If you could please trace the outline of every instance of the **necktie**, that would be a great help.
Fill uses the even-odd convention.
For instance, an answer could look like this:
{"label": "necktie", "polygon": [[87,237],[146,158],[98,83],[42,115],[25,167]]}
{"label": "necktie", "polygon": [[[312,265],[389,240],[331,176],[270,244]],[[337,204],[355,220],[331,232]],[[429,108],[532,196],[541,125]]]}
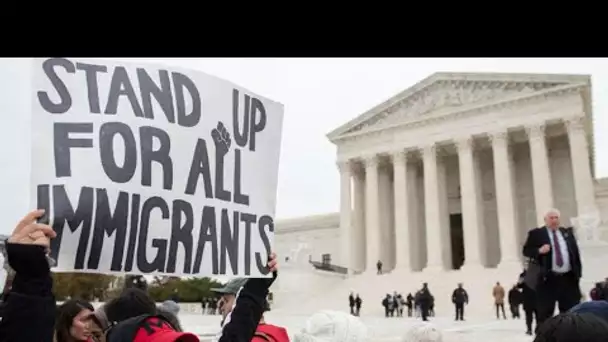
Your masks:
{"label": "necktie", "polygon": [[555,252],[555,258],[556,266],[559,267],[563,266],[563,258],[559,240],[557,234],[556,230],[552,230],[553,236],[554,245],[555,249],[554,254]]}

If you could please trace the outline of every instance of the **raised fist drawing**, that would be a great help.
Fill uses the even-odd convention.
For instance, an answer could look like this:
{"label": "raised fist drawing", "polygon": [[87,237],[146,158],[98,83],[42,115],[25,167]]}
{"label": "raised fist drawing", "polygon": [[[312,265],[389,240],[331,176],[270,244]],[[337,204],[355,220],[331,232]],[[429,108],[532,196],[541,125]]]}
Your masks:
{"label": "raised fist drawing", "polygon": [[211,134],[214,141],[217,155],[223,156],[227,154],[230,149],[231,143],[231,139],[230,134],[222,122],[218,122],[218,123],[216,128],[212,129]]}

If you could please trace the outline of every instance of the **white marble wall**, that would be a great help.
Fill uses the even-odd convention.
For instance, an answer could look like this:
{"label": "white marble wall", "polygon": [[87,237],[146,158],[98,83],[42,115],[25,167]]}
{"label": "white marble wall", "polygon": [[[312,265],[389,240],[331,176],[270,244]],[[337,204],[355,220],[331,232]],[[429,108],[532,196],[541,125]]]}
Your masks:
{"label": "white marble wall", "polygon": [[[321,261],[322,254],[331,254],[334,263],[339,259],[340,251],[339,212],[330,214],[314,216],[288,220],[277,221],[275,225],[275,238],[274,245],[277,253],[283,262],[284,258],[289,256],[292,263],[297,262],[304,264],[308,262],[310,255],[314,261]],[[299,250],[300,260],[295,260],[295,252]]]}

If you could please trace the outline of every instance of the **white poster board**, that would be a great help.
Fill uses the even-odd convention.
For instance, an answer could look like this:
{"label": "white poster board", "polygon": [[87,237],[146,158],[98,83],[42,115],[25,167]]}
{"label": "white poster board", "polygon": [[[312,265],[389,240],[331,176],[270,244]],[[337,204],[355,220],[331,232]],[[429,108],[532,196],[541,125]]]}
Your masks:
{"label": "white poster board", "polygon": [[32,75],[32,207],[45,209],[57,236],[52,242],[51,257],[57,261],[54,271],[186,276],[267,276],[268,272],[265,266],[273,244],[274,220],[283,113],[283,105],[252,93],[231,83],[198,71],[146,64],[84,59],[49,58],[34,60]]}

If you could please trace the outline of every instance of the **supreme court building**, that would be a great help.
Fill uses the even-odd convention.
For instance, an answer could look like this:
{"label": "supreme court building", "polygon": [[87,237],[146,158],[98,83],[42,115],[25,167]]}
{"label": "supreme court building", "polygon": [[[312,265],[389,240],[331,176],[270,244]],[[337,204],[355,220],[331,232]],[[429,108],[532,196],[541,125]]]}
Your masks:
{"label": "supreme court building", "polygon": [[[419,271],[499,267],[521,263],[521,246],[528,230],[542,224],[544,212],[555,207],[561,211],[563,225],[570,225],[571,218],[589,214],[601,215],[602,224],[606,223],[608,208],[608,180],[595,180],[590,76],[577,75],[504,74],[492,73],[436,73],[329,133],[328,137],[337,147],[337,161],[340,174],[340,213],[322,216],[277,222],[277,246],[286,245],[304,242],[313,253],[332,253],[332,263],[346,267],[352,272],[375,272],[377,261],[382,260],[385,270]],[[306,242],[305,232],[311,236]],[[313,245],[322,241],[322,247]]]}

